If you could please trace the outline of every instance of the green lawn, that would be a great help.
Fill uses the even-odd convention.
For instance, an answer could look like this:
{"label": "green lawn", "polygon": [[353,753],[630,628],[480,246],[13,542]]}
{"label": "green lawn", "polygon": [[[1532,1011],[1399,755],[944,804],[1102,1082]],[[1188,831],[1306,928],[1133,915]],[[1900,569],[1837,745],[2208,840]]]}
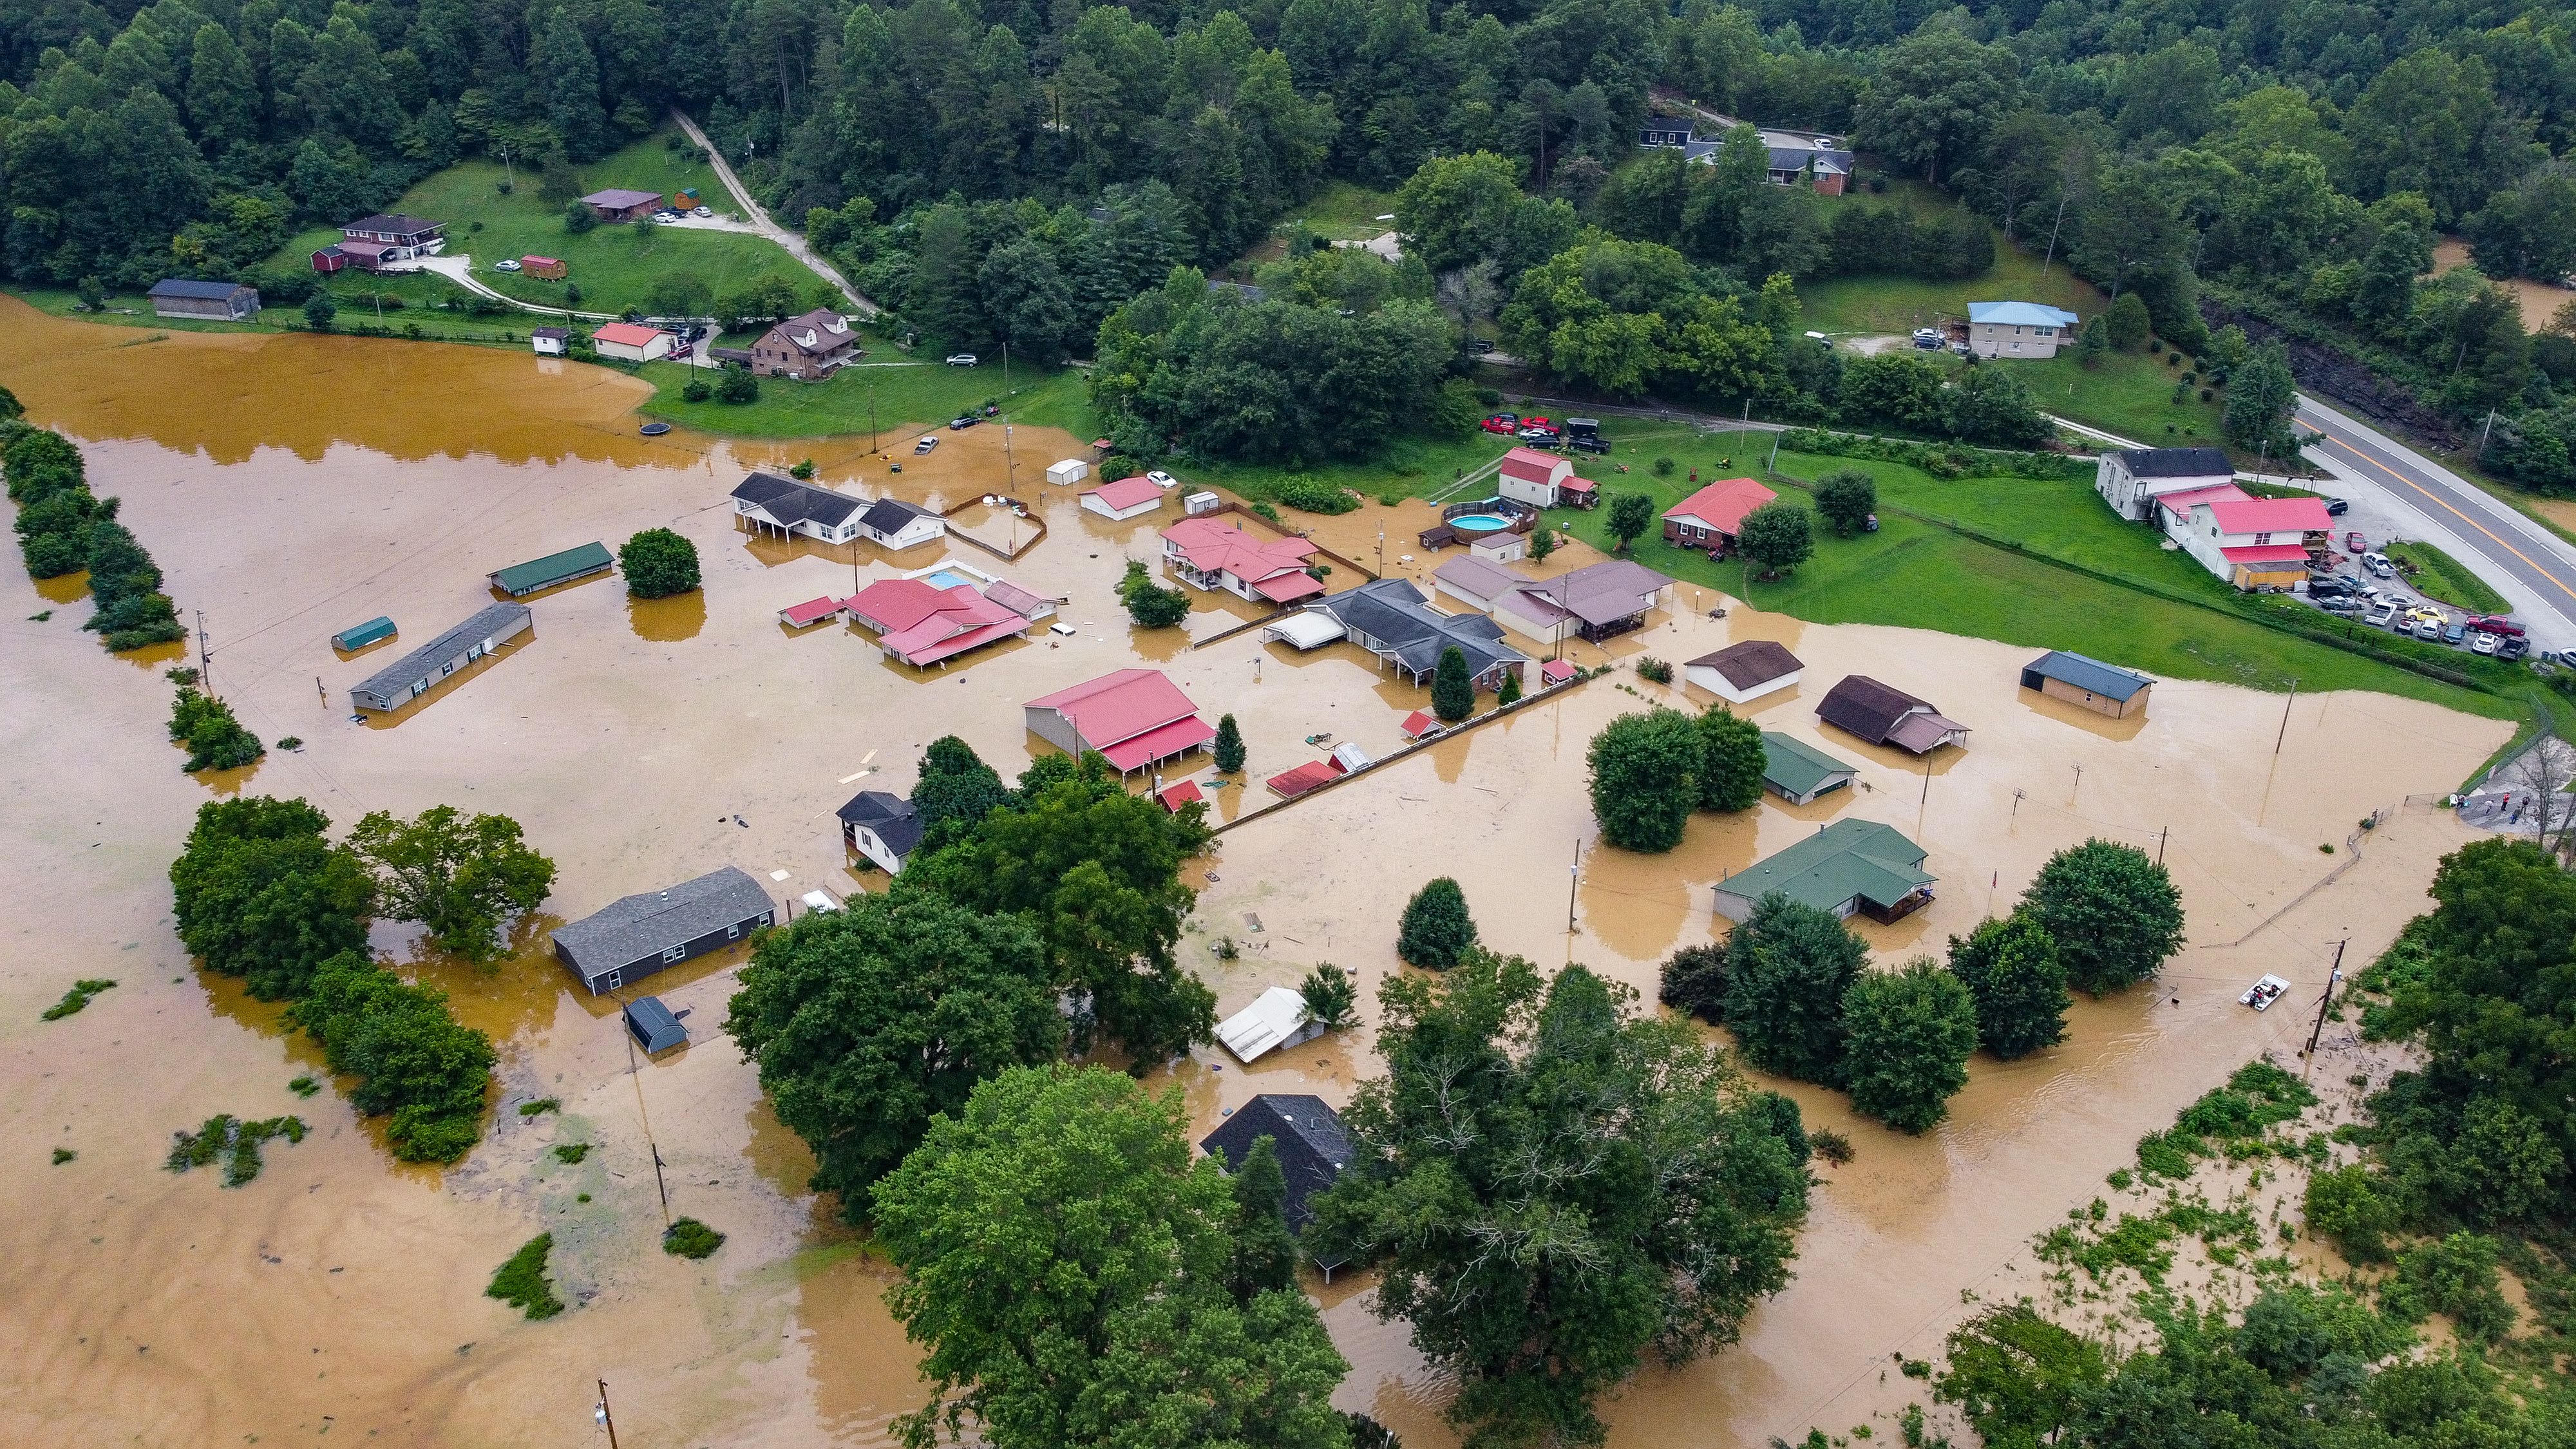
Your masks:
{"label": "green lawn", "polygon": [[1394,228],[1395,222],[1376,219],[1395,212],[1395,192],[1364,187],[1344,180],[1331,181],[1304,205],[1295,208],[1279,225],[1284,228],[1302,222],[1309,230],[1336,240],[1368,239]]}
{"label": "green lawn", "polygon": [[[1880,531],[1847,541],[1820,533],[1815,557],[1785,580],[1748,585],[1754,605],[1822,623],[1874,623],[1918,627],[2042,648],[2065,648],[2168,677],[2214,680],[2265,689],[2374,689],[2501,719],[2525,714],[2525,701],[2461,689],[2232,615],[2234,592],[2136,526],[2120,524],[2081,480],[1973,479],[1945,481],[1901,465],[1782,452],[1774,485],[1793,501],[1805,501],[1793,482],[1849,467],[1874,475],[1883,501],[2018,542],[2026,552],[1996,547],[1882,507]],[[1764,459],[1744,436],[1639,428],[1619,437],[1616,458],[1633,471],[1605,479],[1605,493],[1645,492],[1660,511],[1692,490],[1688,469],[1699,466],[1700,480],[1762,473]],[[1676,578],[1744,596],[1748,587],[1740,562],[1711,563],[1703,553],[1661,545],[1651,532],[1635,546],[1639,560]],[[1606,548],[1608,509],[1553,513],[1552,520],[1586,541]],[[2492,664],[2444,651],[2440,663],[2483,678]],[[2050,558],[2139,583],[2135,588],[2052,565]],[[2496,665],[2498,685],[2528,686],[2527,677]],[[1657,476],[1649,464],[1658,455],[1676,459],[1673,475]]]}
{"label": "green lawn", "polygon": [[[2042,259],[1998,240],[1996,265],[1980,277],[1960,281],[1884,276],[1833,278],[1803,284],[1799,290],[1808,327],[1836,336],[1903,333],[1945,317],[1964,319],[1969,301],[2019,300],[2055,305],[2089,318],[2109,305],[2101,291],[2069,272],[2061,256],[2042,277]],[[1885,201],[1867,197],[1852,200]]]}
{"label": "green lawn", "polygon": [[2180,404],[2172,400],[2173,387],[2186,366],[2169,366],[2136,351],[2114,351],[2089,368],[2070,351],[2046,361],[2003,362],[2030,387],[2035,402],[2042,410],[2152,446],[2222,445],[2223,391],[2214,392],[2212,401],[2200,401],[2201,382],[2191,385]]}
{"label": "green lawn", "polygon": [[657,395],[639,408],[642,413],[703,431],[761,438],[795,438],[863,434],[871,428],[871,403],[876,427],[889,432],[939,424],[988,402],[1000,403],[1012,421],[1065,428],[1080,435],[1088,435],[1087,398],[1080,373],[1072,369],[1042,369],[1014,362],[1007,387],[999,358],[988,358],[976,368],[952,368],[923,352],[908,356],[863,327],[860,338],[870,357],[819,382],[762,379],[760,400],[746,405],[683,401],[682,388],[691,377],[710,375],[677,363],[646,364],[639,374],[656,386]]}
{"label": "green lawn", "polygon": [[2454,558],[2430,543],[2389,543],[2385,549],[2387,556],[2409,575],[2409,582],[2426,595],[2462,608],[2483,613],[2504,613],[2510,611],[2510,603]]}
{"label": "green lawn", "polygon": [[[470,159],[423,179],[388,209],[447,222],[447,255],[471,254],[477,279],[506,295],[536,303],[596,312],[640,310],[655,279],[679,271],[702,278],[718,295],[772,273],[790,278],[800,291],[819,294],[825,284],[767,239],[748,233],[702,231],[640,223],[602,225],[577,236],[563,223],[564,205],[539,200],[536,176],[522,167],[510,194],[500,192],[506,169],[498,163]],[[721,213],[730,203],[705,163],[686,160],[655,135],[577,171],[581,193],[614,187],[668,192],[693,185]],[[570,267],[566,282],[548,282],[491,269],[491,263],[532,254],[562,258]],[[292,238],[269,264],[301,268],[312,251],[339,238],[335,228],[317,228]],[[341,273],[330,286],[345,308],[349,297],[378,289],[409,296],[404,281]],[[412,278],[422,297],[414,305],[455,290],[443,280]],[[574,301],[567,286],[578,286],[580,300]]]}
{"label": "green lawn", "polygon": [[[462,312],[435,310],[440,302],[463,294],[436,277],[409,275],[375,279],[376,287],[354,286],[333,291],[342,309],[336,323],[342,330],[379,320],[373,298],[380,291],[384,299],[383,324],[398,331],[409,325],[419,325],[431,339],[524,346],[529,327],[543,324],[543,319],[523,312],[478,319]],[[43,312],[79,321],[157,331],[283,331],[302,322],[300,308],[269,305],[252,322],[238,323],[153,316],[148,299],[141,294],[110,293],[107,312],[91,313],[79,310],[73,292],[48,288],[11,288],[9,292]]]}

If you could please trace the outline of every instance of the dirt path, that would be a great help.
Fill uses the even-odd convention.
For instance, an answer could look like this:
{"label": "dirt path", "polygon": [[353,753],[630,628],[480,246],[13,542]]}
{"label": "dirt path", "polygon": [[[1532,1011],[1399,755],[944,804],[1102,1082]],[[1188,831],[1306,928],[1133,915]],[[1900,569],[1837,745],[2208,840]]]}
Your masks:
{"label": "dirt path", "polygon": [[862,317],[875,318],[882,308],[858,292],[845,276],[811,249],[803,235],[780,226],[754,199],[697,123],[684,112],[673,110],[673,117],[694,143],[703,150],[716,173],[754,229],[771,240],[819,276],[839,289]]}

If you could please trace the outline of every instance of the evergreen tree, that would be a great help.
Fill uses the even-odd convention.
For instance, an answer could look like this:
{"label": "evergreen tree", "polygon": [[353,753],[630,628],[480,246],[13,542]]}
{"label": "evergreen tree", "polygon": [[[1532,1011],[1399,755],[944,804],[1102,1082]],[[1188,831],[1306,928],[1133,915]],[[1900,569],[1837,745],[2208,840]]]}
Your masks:
{"label": "evergreen tree", "polygon": [[1724,704],[1712,705],[1697,721],[1703,747],[1698,782],[1700,808],[1730,812],[1750,809],[1761,801],[1767,758],[1760,727],[1752,720],[1734,715]]}
{"label": "evergreen tree", "polygon": [[1835,1087],[1845,1080],[1846,1033],[1843,1018],[1843,997],[1867,965],[1867,947],[1831,914],[1774,892],[1764,896],[1728,936],[1724,1013],[1751,1063],[1778,1074]]}
{"label": "evergreen tree", "polygon": [[1518,702],[1525,696],[1518,672],[1505,674],[1497,695],[1497,707],[1507,706]]}
{"label": "evergreen tree", "polygon": [[951,735],[934,740],[926,749],[911,799],[920,816],[924,833],[920,851],[932,852],[969,833],[984,816],[1010,799],[1010,792],[997,774],[961,738]]}
{"label": "evergreen tree", "polygon": [[1477,932],[1458,882],[1451,877],[1433,878],[1413,896],[1402,915],[1396,947],[1400,959],[1412,965],[1445,969],[1456,965],[1477,940]]}
{"label": "evergreen tree", "polygon": [[2010,1060],[2060,1042],[2065,1036],[2064,1014],[2069,1004],[2064,967],[2053,940],[2030,912],[2023,909],[2001,920],[1987,919],[1965,937],[1950,937],[1948,968],[1967,987],[1975,1001],[1980,1042],[1999,1058]]}
{"label": "evergreen tree", "polygon": [[1234,715],[1228,713],[1220,717],[1213,749],[1214,763],[1219,771],[1230,774],[1242,772],[1246,763],[1246,750]]}
{"label": "evergreen tree", "polygon": [[1927,958],[1918,958],[1896,972],[1862,972],[1846,989],[1840,1005],[1845,1035],[1846,1083],[1854,1109],[1910,1134],[1923,1132],[1946,1117],[1946,1100],[1967,1083],[1966,1061],[1978,1044],[1976,1005],[1965,985]]}
{"label": "evergreen tree", "polygon": [[1475,689],[1463,651],[1453,645],[1443,649],[1436,666],[1432,686],[1433,713],[1444,722],[1453,724],[1467,719],[1474,711]]}
{"label": "evergreen tree", "polygon": [[1260,1293],[1295,1289],[1298,1247],[1285,1219],[1286,1184],[1272,1137],[1265,1135],[1256,1138],[1230,1176],[1236,1215],[1232,1230],[1233,1258],[1227,1286],[1238,1303],[1248,1304]]}

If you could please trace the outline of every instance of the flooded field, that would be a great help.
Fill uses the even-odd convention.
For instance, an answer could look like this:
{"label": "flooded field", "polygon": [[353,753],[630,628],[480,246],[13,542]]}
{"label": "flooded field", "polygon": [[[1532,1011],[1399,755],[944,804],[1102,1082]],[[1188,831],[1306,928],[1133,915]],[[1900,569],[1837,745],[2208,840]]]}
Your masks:
{"label": "flooded field", "polygon": [[[2561,307],[2576,299],[2576,289],[2524,278],[2512,278],[2503,283],[2517,298],[2526,329],[2537,332],[2547,325]],[[2435,246],[2433,269],[2436,274],[2452,268],[2471,264],[2470,249],[2465,241],[2444,239]]]}
{"label": "flooded field", "polygon": [[[0,1184],[0,1442],[189,1445],[355,1436],[395,1445],[587,1443],[594,1379],[606,1378],[632,1444],[871,1445],[920,1394],[910,1349],[879,1302],[885,1273],[803,1188],[811,1163],[719,1030],[737,959],[707,958],[651,980],[697,1043],[633,1071],[616,1016],[541,953],[542,928],[625,895],[734,863],[782,898],[868,888],[846,868],[830,812],[858,788],[908,789],[921,745],[956,732],[1007,775],[1030,756],[1020,702],[1122,666],[1162,667],[1208,716],[1238,716],[1256,784],[1215,793],[1224,820],[1268,805],[1258,779],[1320,755],[1319,733],[1383,754],[1426,696],[1345,643],[1300,655],[1246,633],[1191,648],[1255,612],[1203,594],[1184,630],[1134,634],[1109,589],[1176,510],[1110,524],[1041,479],[1077,440],[1029,428],[950,433],[931,458],[873,454],[865,437],[768,446],[632,432],[640,385],[614,373],[493,351],[284,336],[151,335],[58,322],[0,301],[0,381],[87,449],[92,480],[161,559],[183,611],[205,610],[216,685],[263,738],[303,737],[235,778],[191,780],[163,735],[166,660],[117,660],[78,629],[79,593],[0,568],[0,840],[13,864],[0,903],[0,1120],[22,1157]],[[2145,719],[2113,722],[2017,690],[2026,651],[1938,635],[1703,612],[1725,601],[1689,590],[1610,655],[1685,659],[1740,637],[1779,638],[1807,663],[1803,689],[1759,702],[1757,716],[1861,767],[1859,787],[1808,807],[1700,817],[1676,853],[1638,858],[1594,843],[1581,757],[1601,723],[1646,701],[1703,702],[1620,671],[1223,836],[1188,948],[1226,1011],[1330,958],[1371,983],[1391,970],[1396,915],[1424,876],[1456,874],[1489,942],[1548,964],[1578,958],[1650,993],[1656,960],[1709,932],[1709,884],[1842,815],[1893,823],[1928,848],[1939,899],[1896,927],[1861,926],[1885,962],[1930,950],[2010,899],[2051,851],[2095,833],[2163,849],[2186,898],[2192,943],[2160,992],[2077,1006],[2069,1044],[2007,1067],[1980,1059],[1948,1125],[1917,1140],[1851,1121],[1832,1094],[1792,1089],[1860,1150],[1820,1191],[1790,1290],[1754,1313],[1740,1347],[1682,1371],[1645,1373],[1610,1407],[1614,1445],[1733,1445],[1856,1423],[1906,1397],[1888,1356],[1933,1348],[1966,1290],[2012,1291],[2022,1245],[2225,1070],[2302,1026],[2232,1004],[2251,975],[2272,969],[2312,993],[2339,938],[2364,960],[2417,908],[2434,859],[2466,837],[2445,814],[2402,808],[2351,851],[2359,817],[2454,785],[2507,727],[2380,695],[2307,696],[2283,699],[2188,681],[2159,684]],[[397,1167],[333,1092],[299,1102],[285,1084],[321,1064],[268,1007],[190,969],[170,932],[166,866],[210,788],[306,796],[340,820],[443,803],[513,814],[562,868],[548,912],[498,970],[421,965],[502,1048],[500,1109],[485,1144],[453,1172]],[[351,723],[346,688],[486,602],[494,568],[658,525],[689,535],[706,561],[702,593],[643,605],[608,577],[533,598],[535,633],[384,722]],[[1011,564],[954,541],[894,554],[762,541],[735,531],[727,495],[744,471],[813,458],[824,482],[944,506],[1003,491],[1033,503],[1050,534]],[[790,634],[776,609],[950,557],[1056,597],[1072,626],[917,673],[839,624]],[[1437,1449],[1443,1391],[1348,1275],[1316,1290],[1353,1371],[1339,1398]],[[1854,669],[1924,695],[1975,733],[1930,768],[1821,729],[1813,701]],[[1175,1072],[1202,1125],[1259,1090],[1313,1090],[1338,1103],[1375,1067],[1365,1031],[1280,1053],[1249,1073],[1209,1049]],[[158,1169],[170,1133],[215,1113],[303,1115],[317,1130],[242,1189]],[[1429,512],[1416,503],[1319,520],[1318,540],[1347,558],[1427,575],[1411,541]],[[542,1229],[572,1313],[531,1324],[481,1294],[493,1266]],[[658,1252],[657,1147],[673,1206],[732,1235],[704,1264]],[[121,982],[80,1015],[40,1024],[36,1013],[82,976]],[[328,636],[384,613],[404,638],[343,659]],[[564,1112],[522,1119],[510,1105],[544,1094]],[[546,1149],[595,1142],[578,1166]]]}

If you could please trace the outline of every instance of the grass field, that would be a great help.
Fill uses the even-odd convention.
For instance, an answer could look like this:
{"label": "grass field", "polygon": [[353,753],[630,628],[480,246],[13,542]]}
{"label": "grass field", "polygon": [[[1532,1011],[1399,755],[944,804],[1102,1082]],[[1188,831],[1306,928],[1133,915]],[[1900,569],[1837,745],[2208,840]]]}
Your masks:
{"label": "grass field", "polygon": [[1292,214],[1280,223],[1282,228],[1302,223],[1310,230],[1336,240],[1363,240],[1393,229],[1396,223],[1377,219],[1395,211],[1395,192],[1360,186],[1347,181],[1336,180],[1329,183],[1302,206],[1291,208]]}
{"label": "grass field", "polygon": [[759,401],[741,405],[683,401],[682,389],[691,376],[708,377],[706,372],[675,363],[648,364],[639,371],[658,391],[639,411],[702,431],[760,438],[792,438],[863,434],[871,429],[871,404],[876,428],[888,432],[938,425],[990,401],[1003,405],[1010,420],[1087,433],[1087,400],[1081,375],[1072,369],[1045,370],[1014,363],[1007,386],[998,358],[971,369],[946,367],[933,358],[916,363],[884,339],[861,329],[861,340],[871,357],[815,383],[763,378]]}
{"label": "grass field", "polygon": [[[472,159],[434,174],[407,191],[389,210],[447,222],[447,255],[472,255],[476,278],[506,295],[545,305],[611,313],[641,308],[655,279],[682,271],[701,278],[719,295],[771,273],[791,278],[802,295],[825,285],[771,242],[755,234],[662,227],[647,223],[602,225],[578,236],[565,227],[563,203],[540,200],[536,175],[522,168],[509,195],[499,191],[506,169],[497,163]],[[612,187],[668,192],[695,186],[721,212],[730,202],[708,167],[667,148],[658,134],[577,170],[581,193]],[[385,279],[343,272],[329,286],[346,309],[350,297],[377,289],[408,296],[407,287],[420,289],[419,305],[455,290],[440,278]],[[550,282],[492,270],[491,263],[530,254],[558,257],[569,265],[566,282]],[[302,267],[312,251],[339,238],[336,229],[318,228],[293,237],[270,262],[273,267]]]}
{"label": "grass field", "polygon": [[[2072,274],[2060,259],[2042,277],[2042,259],[1998,240],[1996,265],[1980,277],[1958,281],[1885,276],[1834,278],[1803,284],[1799,290],[1807,326],[1835,336],[1903,333],[1947,317],[1964,319],[1970,301],[2020,300],[2056,305],[2088,319],[2106,308],[2109,302],[2098,289]],[[1884,201],[1888,198],[1856,198],[1862,201]]]}
{"label": "grass field", "polygon": [[2206,402],[2200,400],[2201,383],[2190,386],[2182,403],[2172,402],[2172,390],[2184,367],[2166,365],[2135,351],[2114,351],[2088,368],[2071,351],[2051,360],[2005,362],[2031,389],[2035,403],[2044,410],[2152,446],[2222,445],[2223,393]]}
{"label": "grass field", "polygon": [[2409,581],[2426,596],[2480,613],[2509,613],[2511,604],[2453,557],[2429,543],[2391,543],[2386,546],[2387,556],[2409,575]]}
{"label": "grass field", "polygon": [[[1774,485],[1791,501],[1806,501],[1794,482],[1853,467],[1877,479],[1883,501],[2018,542],[2026,552],[1996,547],[1882,507],[1880,531],[1845,541],[1820,532],[1814,557],[1783,581],[1748,583],[1741,562],[1712,563],[1700,552],[1667,547],[1650,534],[1635,546],[1638,560],[1685,582],[1711,587],[1814,622],[1906,625],[2042,648],[2064,648],[2168,677],[2213,680],[2263,689],[2373,689],[2502,719],[2524,715],[2528,701],[2462,689],[2232,615],[2234,593],[2183,556],[2162,550],[2150,534],[2113,518],[2084,483],[2005,479],[1942,480],[1901,465],[1782,452]],[[1743,435],[1703,435],[1677,430],[1633,430],[1619,436],[1615,462],[1630,463],[1628,475],[1602,469],[1605,493],[1644,492],[1663,510],[1693,489],[1688,470],[1698,465],[1701,480],[1761,473],[1763,460]],[[1597,546],[1608,546],[1607,509],[1553,513],[1550,520]],[[2495,669],[2499,686],[2528,685],[2527,676],[2445,651],[2439,662],[2478,677]],[[2132,588],[2051,564],[2050,558],[2140,584]],[[1649,464],[1658,454],[1677,460],[1671,477],[1656,476]]]}

